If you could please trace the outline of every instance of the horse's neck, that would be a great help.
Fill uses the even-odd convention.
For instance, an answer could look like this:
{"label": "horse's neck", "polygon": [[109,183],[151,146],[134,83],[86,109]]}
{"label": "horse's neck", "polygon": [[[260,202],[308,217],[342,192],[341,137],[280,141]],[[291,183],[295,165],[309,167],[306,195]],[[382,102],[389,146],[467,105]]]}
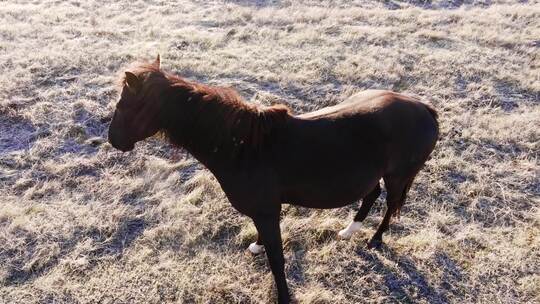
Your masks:
{"label": "horse's neck", "polygon": [[224,103],[220,103],[212,101],[203,101],[201,96],[180,93],[176,96],[179,100],[170,100],[174,108],[165,110],[167,116],[168,126],[167,132],[171,140],[176,144],[183,147],[188,151],[197,159],[211,170],[217,167],[226,168],[234,165],[235,157],[235,134],[230,130],[231,126],[227,121],[223,114],[234,109],[228,108],[235,105]]}

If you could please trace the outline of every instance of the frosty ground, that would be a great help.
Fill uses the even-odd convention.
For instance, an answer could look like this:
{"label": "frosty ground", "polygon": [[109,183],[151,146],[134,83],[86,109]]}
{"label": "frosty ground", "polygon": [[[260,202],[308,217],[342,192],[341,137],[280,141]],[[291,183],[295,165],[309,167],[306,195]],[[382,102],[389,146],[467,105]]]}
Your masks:
{"label": "frosty ground", "polygon": [[356,206],[322,211],[285,205],[282,218],[287,277],[294,295],[302,303],[531,303],[540,301],[540,55],[540,5],[526,1],[233,1],[35,1],[0,1],[0,303],[266,303],[274,299],[273,279],[264,256],[250,256],[245,249],[257,237],[253,224],[230,206],[212,175],[187,154],[155,138],[138,144],[133,152],[122,154],[106,143],[107,129],[117,96],[116,78],[131,61],[162,56],[162,67],[196,81],[235,87],[247,101],[267,105],[283,102],[298,114],[337,103],[356,92],[371,88],[396,90],[428,100],[440,111],[441,138],[432,157],[415,181],[399,222],[393,223],[381,251],[367,250],[365,240],[373,234],[385,209],[384,196],[377,202],[359,234],[344,242],[336,234],[353,218]]}

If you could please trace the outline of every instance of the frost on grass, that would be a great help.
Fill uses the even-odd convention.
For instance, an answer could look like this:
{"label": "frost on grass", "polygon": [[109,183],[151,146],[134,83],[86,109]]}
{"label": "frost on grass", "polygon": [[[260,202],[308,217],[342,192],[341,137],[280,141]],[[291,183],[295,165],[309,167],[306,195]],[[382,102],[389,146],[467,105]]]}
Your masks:
{"label": "frost on grass", "polygon": [[10,2],[0,7],[0,206],[0,300],[7,303],[85,303],[96,301],[123,303],[265,303],[274,296],[273,281],[265,257],[246,254],[246,247],[257,238],[252,222],[238,214],[228,203],[214,177],[188,155],[153,138],[138,145],[134,152],[121,154],[106,144],[106,134],[116,96],[115,78],[130,61],[162,54],[163,66],[194,80],[235,87],[248,101],[265,104],[284,103],[299,113],[334,104],[358,91],[371,88],[393,89],[430,100],[441,113],[441,139],[432,157],[415,182],[399,222],[393,223],[382,252],[366,250],[364,241],[373,234],[384,210],[384,200],[379,200],[369,216],[350,241],[340,241],[336,233],[351,221],[355,207],[324,211],[284,206],[282,226],[288,280],[297,299],[302,303],[415,302],[428,303],[522,303],[540,301],[540,192],[538,155],[540,139],[540,87],[538,53],[540,29],[538,4],[508,1],[232,1],[217,3],[178,1],[54,2],[48,1]]}

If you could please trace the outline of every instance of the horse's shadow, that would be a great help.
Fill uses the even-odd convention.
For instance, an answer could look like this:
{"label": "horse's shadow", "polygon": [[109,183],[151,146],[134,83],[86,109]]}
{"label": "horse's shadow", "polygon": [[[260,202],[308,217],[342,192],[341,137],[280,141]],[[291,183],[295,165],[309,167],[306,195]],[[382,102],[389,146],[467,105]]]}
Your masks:
{"label": "horse's shadow", "polygon": [[[384,243],[377,249],[368,249],[366,243],[361,241],[354,248],[354,253],[367,263],[360,271],[365,274],[371,273],[380,275],[382,284],[381,289],[385,289],[390,302],[407,303],[425,302],[432,303],[448,303],[452,300],[464,298],[465,291],[460,288],[463,281],[467,279],[460,266],[444,251],[438,251],[431,257],[427,263],[441,271],[437,274],[429,275],[429,269],[419,269],[415,260],[407,255],[401,254]],[[297,287],[306,284],[310,279],[305,270],[307,246],[301,242],[291,242],[285,246],[287,250],[286,274],[291,283]],[[333,242],[337,235],[327,237],[327,242]],[[336,288],[336,285],[328,285],[327,288]],[[261,261],[263,264],[267,261]]]}
{"label": "horse's shadow", "polygon": [[290,280],[296,284],[304,284],[306,279],[303,265],[306,263],[305,258],[305,249],[301,248],[302,249],[294,250],[289,259],[289,263],[288,261],[289,266],[287,270],[287,275]]}
{"label": "horse's shadow", "polygon": [[[51,269],[61,263],[63,259],[70,255],[83,238],[91,237],[97,243],[96,248],[88,253],[89,263],[83,270],[87,271],[98,265],[99,261],[105,258],[115,257],[118,258],[122,256],[126,248],[130,247],[135,240],[143,233],[148,224],[142,219],[136,218],[134,219],[127,219],[121,223],[117,230],[109,237],[105,237],[97,230],[74,235],[72,240],[66,240],[62,245],[59,253],[43,263],[39,263],[25,268],[21,262],[10,269],[6,276],[4,284],[7,286],[16,285],[30,282],[44,274]],[[30,246],[27,250],[33,252],[37,250],[36,246]],[[14,252],[4,252],[6,256],[17,254]]]}
{"label": "horse's shadow", "polygon": [[95,257],[102,258],[105,256],[115,256],[120,257],[126,248],[130,247],[133,242],[142,235],[148,224],[142,218],[136,218],[123,221],[116,232],[99,246],[91,252],[90,256]]}
{"label": "horse's shadow", "polygon": [[[422,299],[430,303],[448,303],[447,293],[451,293],[455,296],[459,296],[458,290],[453,290],[452,283],[461,281],[463,276],[459,267],[445,253],[441,252],[436,253],[434,257],[435,264],[443,270],[442,282],[439,286],[435,286],[416,266],[414,260],[408,257],[400,254],[384,244],[376,251],[367,249],[365,245],[361,245],[356,249],[356,253],[368,262],[368,268],[382,275],[384,283],[391,298],[397,302],[406,303],[415,303]],[[387,259],[393,263],[385,262],[381,259]],[[395,265],[392,268],[387,265]]]}

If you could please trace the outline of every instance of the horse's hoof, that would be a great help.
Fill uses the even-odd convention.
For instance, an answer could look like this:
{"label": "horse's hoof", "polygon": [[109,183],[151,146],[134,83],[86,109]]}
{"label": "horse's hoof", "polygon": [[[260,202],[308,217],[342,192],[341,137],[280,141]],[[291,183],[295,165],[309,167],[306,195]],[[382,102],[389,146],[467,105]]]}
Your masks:
{"label": "horse's hoof", "polygon": [[345,229],[339,231],[338,234],[340,238],[345,239],[350,239],[353,234],[354,233],[360,230],[361,226],[361,222],[356,222],[352,221]]}
{"label": "horse's hoof", "polygon": [[263,245],[259,245],[255,242],[249,245],[248,249],[252,254],[257,255],[264,252],[264,247]]}
{"label": "horse's hoof", "polygon": [[368,249],[380,249],[382,245],[382,240],[375,239],[371,239],[367,244]]}
{"label": "horse's hoof", "polygon": [[352,235],[353,234],[345,229],[338,231],[338,235],[340,238],[345,240],[350,239],[350,238]]}

